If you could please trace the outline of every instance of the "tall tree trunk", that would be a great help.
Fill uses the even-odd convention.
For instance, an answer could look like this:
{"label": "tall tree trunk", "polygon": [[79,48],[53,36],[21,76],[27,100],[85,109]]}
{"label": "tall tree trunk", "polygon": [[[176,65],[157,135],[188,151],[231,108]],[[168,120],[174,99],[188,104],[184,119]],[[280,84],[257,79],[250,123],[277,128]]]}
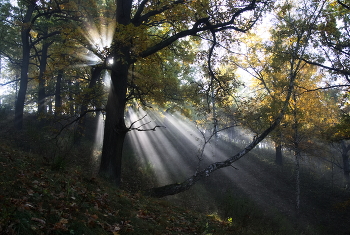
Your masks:
{"label": "tall tree trunk", "polygon": [[345,182],[347,188],[349,183],[350,178],[349,176],[350,170],[349,159],[349,155],[348,153],[350,149],[350,143],[348,146],[345,141],[346,140],[342,140],[341,144],[342,148],[342,154],[343,168],[343,172],[345,180]]}
{"label": "tall tree trunk", "polygon": [[74,86],[76,86],[72,84],[72,81],[68,81],[68,88],[69,92],[68,96],[69,104],[69,113],[72,117],[73,116],[75,115],[75,111],[74,100],[72,93],[73,94],[75,89]]}
{"label": "tall tree trunk", "polygon": [[294,155],[295,157],[295,170],[296,188],[296,208],[297,214],[299,214],[300,208],[300,152],[298,146],[298,144],[296,144],[295,149]]}
{"label": "tall tree trunk", "polygon": [[76,144],[79,144],[81,140],[81,137],[84,135],[86,123],[86,117],[85,117],[87,113],[89,101],[90,98],[91,100],[91,90],[95,87],[97,82],[100,77],[103,67],[99,66],[95,66],[91,68],[91,78],[88,87],[88,93],[84,95],[83,101],[81,107],[80,113],[80,117],[81,117],[79,121],[77,130],[78,134],[77,138],[75,140]]}
{"label": "tall tree trunk", "polygon": [[29,3],[28,8],[22,23],[21,33],[22,51],[22,60],[21,69],[20,86],[16,102],[15,109],[15,127],[18,131],[23,129],[23,118],[24,108],[28,82],[29,63],[30,57],[30,49],[31,49],[29,41],[30,37],[29,33],[31,29],[30,26],[31,19],[35,8],[35,3]]}
{"label": "tall tree trunk", "polygon": [[40,61],[39,70],[40,68],[38,80],[39,80],[38,101],[38,114],[39,118],[43,118],[47,111],[46,104],[45,99],[46,101],[46,81],[44,76],[45,70],[46,72],[48,53],[49,43],[44,42],[42,48],[41,56]]}
{"label": "tall tree trunk", "polygon": [[99,174],[107,178],[117,186],[119,186],[121,181],[121,172],[122,154],[125,137],[128,131],[125,125],[124,114],[126,101],[127,79],[129,65],[120,60],[119,60],[112,71],[111,76],[112,81],[106,108],[106,116],[104,132],[104,137]]}
{"label": "tall tree trunk", "polygon": [[297,108],[297,100],[295,92],[293,95],[294,106],[293,109],[293,119],[294,117],[293,129],[294,133],[293,134],[293,145],[294,149],[295,165],[295,174],[296,194],[296,213],[297,217],[299,216],[300,208],[300,158],[301,154],[299,146],[299,126]]}
{"label": "tall tree trunk", "polygon": [[62,105],[61,90],[61,84],[63,76],[63,70],[59,70],[56,78],[55,95],[55,116],[56,116],[61,113],[60,109]]}
{"label": "tall tree trunk", "polygon": [[[124,115],[125,111],[127,86],[128,73],[131,63],[130,55],[131,51],[130,46],[126,46],[130,42],[118,42],[116,37],[114,43],[114,49],[112,52],[114,63],[111,70],[111,86],[106,108],[106,117],[104,133],[104,137],[99,174],[111,180],[117,186],[119,186],[121,181],[121,167],[123,146],[126,134],[128,130],[125,125]],[[118,24],[127,25],[130,23],[132,0],[116,0],[117,5],[116,12],[116,19]]]}

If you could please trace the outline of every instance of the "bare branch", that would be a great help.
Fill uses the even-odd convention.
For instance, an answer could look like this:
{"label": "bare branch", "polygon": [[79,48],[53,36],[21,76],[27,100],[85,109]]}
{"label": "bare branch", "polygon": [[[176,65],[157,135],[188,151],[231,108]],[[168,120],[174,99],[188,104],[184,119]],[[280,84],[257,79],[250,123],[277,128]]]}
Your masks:
{"label": "bare branch", "polygon": [[134,124],[144,119],[147,115],[146,113],[143,117],[131,123],[131,125],[127,128],[129,132],[130,131],[134,130],[141,131],[155,131],[157,127],[158,128],[166,128],[165,126],[161,126],[157,125],[152,128],[145,129],[141,129],[141,127],[143,127],[152,122],[150,121],[140,125],[139,127],[132,127]]}
{"label": "bare branch", "polygon": [[55,136],[53,139],[57,138],[63,131],[65,129],[78,121],[84,117],[87,113],[96,112],[105,111],[105,109],[100,108],[102,109],[87,110],[79,115],[79,116],[70,122],[63,126],[60,130]]}
{"label": "bare branch", "polygon": [[[165,126],[161,126],[157,125],[152,128],[146,129],[135,128],[131,128],[130,130],[145,131],[156,131],[156,128],[167,128]],[[145,124],[151,123],[149,122]]]}
{"label": "bare branch", "polygon": [[15,79],[17,80],[13,80],[5,83],[0,83],[0,86],[5,86],[10,84],[16,82],[20,81],[20,79]]}

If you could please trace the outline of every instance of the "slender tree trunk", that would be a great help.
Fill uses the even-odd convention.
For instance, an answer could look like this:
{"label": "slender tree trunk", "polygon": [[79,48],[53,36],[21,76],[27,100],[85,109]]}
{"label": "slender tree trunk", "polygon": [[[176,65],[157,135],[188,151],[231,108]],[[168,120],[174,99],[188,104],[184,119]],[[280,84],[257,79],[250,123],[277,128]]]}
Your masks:
{"label": "slender tree trunk", "polygon": [[280,166],[284,165],[283,164],[283,159],[282,148],[282,144],[280,143],[276,143],[275,147],[276,155],[275,163]]}
{"label": "slender tree trunk", "polygon": [[300,208],[300,152],[297,145],[296,147],[295,145],[296,149],[294,154],[295,156],[295,170],[296,188],[296,208],[297,214],[299,214]]}
{"label": "slender tree trunk", "polygon": [[60,115],[60,109],[62,105],[61,90],[61,85],[63,74],[63,70],[59,70],[56,79],[55,96],[55,115],[56,117],[59,113]]}
{"label": "slender tree trunk", "polygon": [[294,120],[293,127],[293,132],[294,130],[293,137],[294,154],[295,160],[295,175],[296,193],[296,213],[297,217],[299,216],[300,208],[300,157],[301,153],[299,147],[299,126],[297,110],[297,100],[295,92],[293,95],[294,106],[293,109],[293,116]]}
{"label": "slender tree trunk", "polygon": [[20,86],[16,102],[15,109],[15,127],[18,131],[23,129],[23,118],[24,108],[28,82],[29,63],[30,57],[30,44],[29,40],[30,36],[29,33],[31,29],[29,25],[35,8],[35,3],[28,4],[28,8],[22,23],[21,33],[22,51],[22,60],[21,69]]}
{"label": "slender tree trunk", "polygon": [[84,135],[86,123],[86,113],[88,109],[88,105],[90,101],[92,95],[91,94],[91,90],[94,89],[95,86],[100,76],[103,69],[104,68],[96,66],[91,68],[91,78],[88,87],[88,93],[84,95],[84,98],[81,106],[80,115],[81,119],[79,120],[78,127],[78,135],[76,139],[76,144],[80,143],[81,137]]}
{"label": "slender tree trunk", "polygon": [[49,43],[43,43],[41,56],[40,61],[39,70],[40,68],[38,80],[39,80],[38,101],[38,114],[39,118],[43,118],[47,111],[46,106],[46,80],[44,76],[45,70],[46,72],[48,53]]}
{"label": "slender tree trunk", "polygon": [[75,113],[74,100],[73,95],[71,95],[75,92],[73,92],[74,90],[73,86],[74,86],[72,83],[72,81],[68,81],[68,90],[70,91],[68,96],[69,104],[69,113],[72,117]]}
{"label": "slender tree trunk", "polygon": [[343,168],[343,172],[345,180],[346,187],[348,187],[348,185],[350,181],[349,173],[350,173],[349,156],[348,152],[350,151],[350,145],[347,145],[345,141],[344,140],[341,142],[342,150],[342,154]]}
{"label": "slender tree trunk", "polygon": [[275,162],[276,164],[281,166],[283,165],[283,161],[282,146],[282,133],[280,129],[280,126],[278,129],[278,133],[279,133],[276,141],[275,142],[275,147],[276,155]]}

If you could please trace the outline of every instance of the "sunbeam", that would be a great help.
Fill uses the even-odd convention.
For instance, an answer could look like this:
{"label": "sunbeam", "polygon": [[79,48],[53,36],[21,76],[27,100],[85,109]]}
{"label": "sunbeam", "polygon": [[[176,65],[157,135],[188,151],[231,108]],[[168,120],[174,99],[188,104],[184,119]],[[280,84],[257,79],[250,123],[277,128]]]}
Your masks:
{"label": "sunbeam", "polygon": [[[150,110],[147,110],[147,117],[145,111],[139,108],[137,112],[130,107],[127,112],[127,117],[130,123],[135,122],[134,127],[139,127],[137,131],[132,131],[128,136],[133,150],[137,157],[142,163],[151,164],[160,184],[166,184],[184,180],[187,177],[195,173],[200,162],[202,166],[211,162],[223,160],[224,153],[220,149],[216,149],[215,144],[207,143],[203,156],[200,156],[200,150],[203,145],[204,141],[201,135],[195,125],[184,117],[177,113],[159,112]],[[156,126],[162,126],[154,131],[141,131],[147,129],[151,129]]]}
{"label": "sunbeam", "polygon": [[[88,51],[79,53],[79,57],[85,61],[89,65],[94,65],[98,64],[103,63],[106,58],[108,57],[109,53],[110,46],[111,46],[116,26],[116,22],[115,19],[109,19],[105,17],[99,17],[97,20],[92,18],[88,19],[84,25],[84,27],[80,29],[80,33],[84,36],[88,43],[86,47]],[[107,63],[113,63],[113,61],[107,61]]]}

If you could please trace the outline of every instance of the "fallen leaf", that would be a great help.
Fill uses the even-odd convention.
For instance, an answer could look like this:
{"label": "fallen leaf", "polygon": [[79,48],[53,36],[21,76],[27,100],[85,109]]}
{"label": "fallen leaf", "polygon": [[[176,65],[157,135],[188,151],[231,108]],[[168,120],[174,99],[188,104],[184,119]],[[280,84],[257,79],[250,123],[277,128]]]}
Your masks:
{"label": "fallen leaf", "polygon": [[63,224],[67,224],[68,223],[68,219],[61,218],[59,222],[59,223]]}

